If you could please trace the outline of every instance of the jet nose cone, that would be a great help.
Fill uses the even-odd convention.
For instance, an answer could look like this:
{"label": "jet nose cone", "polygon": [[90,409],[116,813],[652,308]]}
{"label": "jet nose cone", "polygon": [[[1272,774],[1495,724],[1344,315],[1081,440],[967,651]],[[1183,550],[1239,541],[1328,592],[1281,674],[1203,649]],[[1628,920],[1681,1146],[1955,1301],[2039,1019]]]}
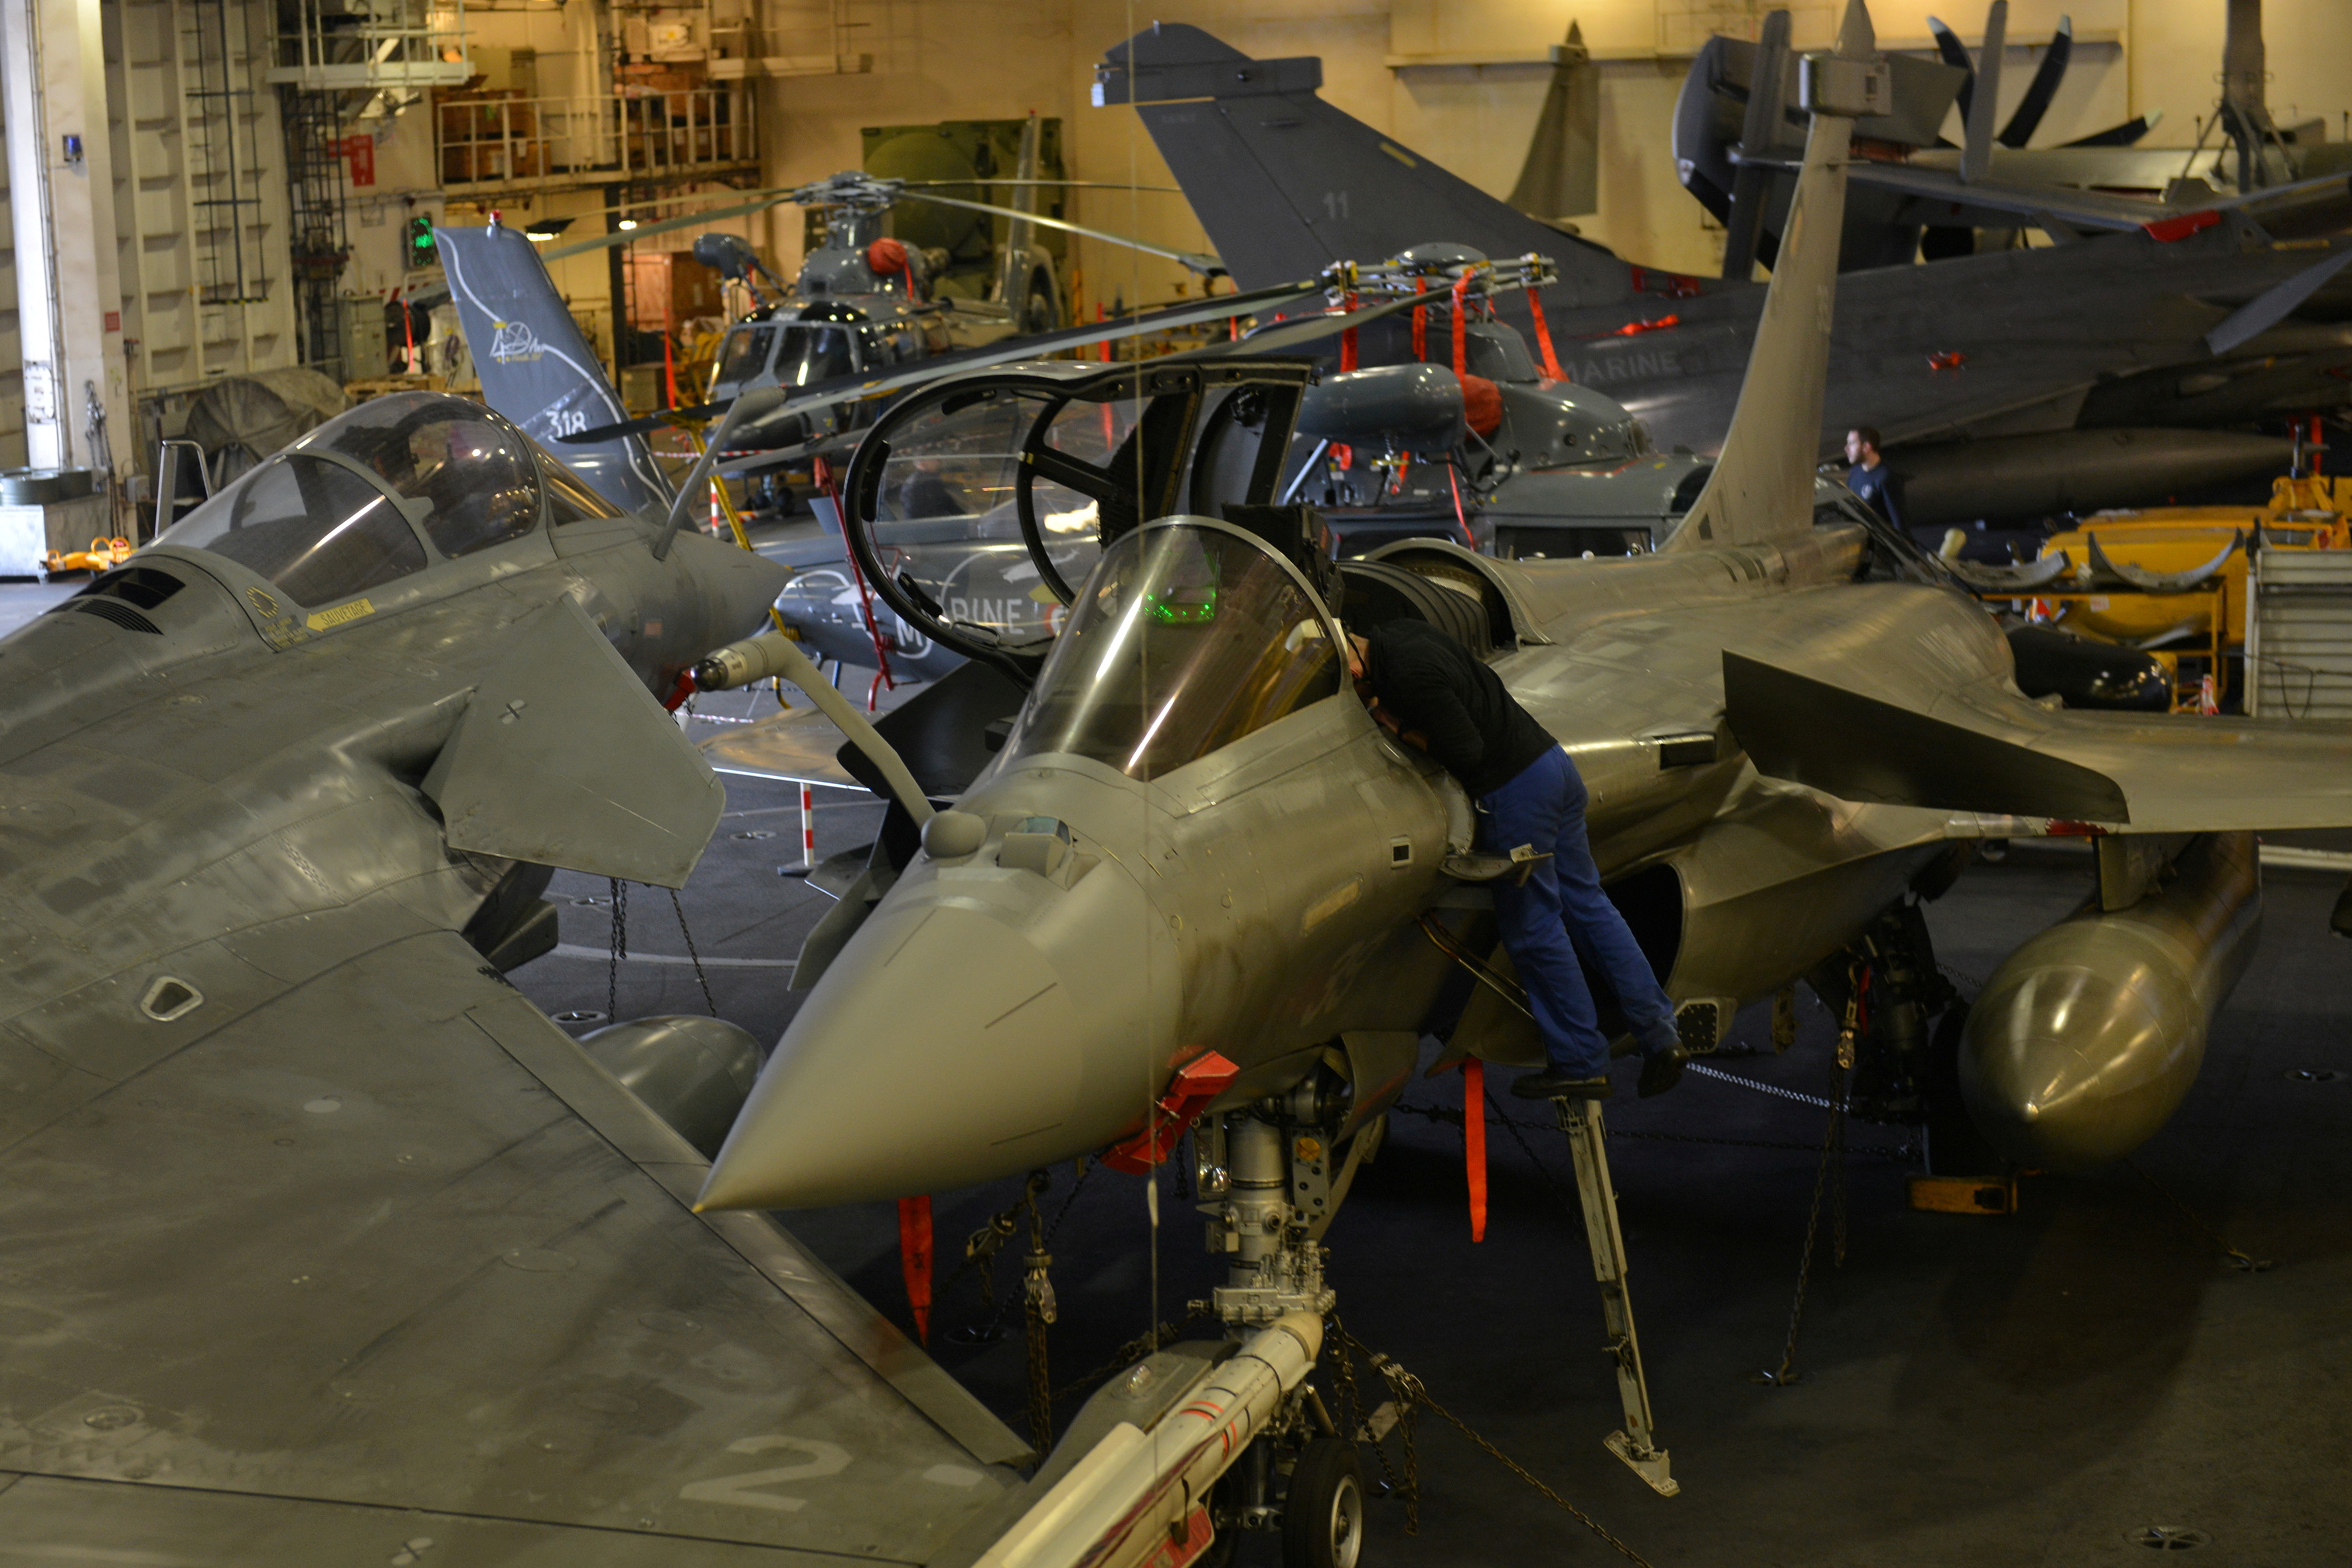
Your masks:
{"label": "jet nose cone", "polygon": [[896,907],[887,900],[829,967],[775,1051],[714,1163],[700,1198],[701,1208],[809,1207],[922,1194],[1023,1170],[1066,1153],[1082,1077],[1080,1005],[1069,975],[1013,925],[979,910],[923,899]]}
{"label": "jet nose cone", "polygon": [[2055,958],[1997,976],[1970,1009],[1960,1060],[1962,1096],[1978,1127],[2005,1159],[2047,1172],[2081,1170],[2123,1157],[2159,1129],[2185,1095],[2202,1055],[2203,1015],[2191,997],[2175,994],[2146,968],[2090,965]]}

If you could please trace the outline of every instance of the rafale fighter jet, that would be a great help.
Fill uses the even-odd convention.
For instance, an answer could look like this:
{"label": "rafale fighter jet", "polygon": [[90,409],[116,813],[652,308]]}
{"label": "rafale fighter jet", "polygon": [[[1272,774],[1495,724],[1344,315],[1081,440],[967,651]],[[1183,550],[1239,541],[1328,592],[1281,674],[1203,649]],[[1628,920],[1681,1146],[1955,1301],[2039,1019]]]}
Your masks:
{"label": "rafale fighter jet", "polygon": [[[2280,237],[2341,229],[2352,216],[2352,148],[2326,141],[2324,121],[2282,132],[2263,102],[2265,76],[2257,6],[2231,5],[2221,111],[2207,127],[2226,131],[2223,147],[2138,149],[2160,110],[2058,147],[2027,148],[2062,86],[2072,54],[2071,21],[2063,17],[2008,120],[1996,124],[2009,0],[1991,0],[1977,61],[1949,27],[1929,16],[1941,61],[1892,56],[1898,114],[1871,127],[1871,153],[1853,167],[1842,265],[1853,269],[2011,247],[2021,228],[2040,229],[2057,244],[2105,230],[2124,231],[2210,211],[2243,210]],[[1676,172],[1685,187],[1726,226],[1724,277],[1745,279],[1759,258],[1769,264],[1802,139],[1780,110],[1793,97],[1796,58],[1789,47],[1790,12],[1769,12],[1756,41],[1717,34],[1700,47],[1677,101],[1672,134]],[[1957,107],[1962,126],[1959,147],[1939,136],[1948,110]]]}
{"label": "rafale fighter jet", "polygon": [[[1116,1142],[1137,1166],[1160,1157],[1197,1111],[1213,1232],[1245,1268],[1219,1302],[1244,1315],[1322,1299],[1313,1247],[1426,1029],[1451,1027],[1451,1052],[1531,1065],[1538,1057],[1474,879],[1484,874],[1471,801],[1425,755],[1395,743],[1346,687],[1342,627],[1417,616],[1475,650],[1572,753],[1588,784],[1596,857],[1695,1037],[1714,1040],[1737,1006],[1805,976],[1833,1003],[1866,996],[1856,1101],[1876,1115],[1931,1121],[1938,1162],[2002,1158],[2062,1170],[2122,1155],[2159,1126],[2190,1087],[2210,1019],[2245,960],[2259,902],[2251,829],[2352,823],[2344,729],[2056,711],[2018,692],[2008,646],[1985,610],[1860,520],[1815,512],[1811,454],[1827,379],[1849,119],[1885,93],[1856,5],[1836,59],[1814,62],[1816,114],[1791,225],[1722,458],[1684,524],[1659,552],[1619,561],[1508,563],[1424,540],[1332,564],[1305,511],[1274,504],[1278,462],[1309,372],[1297,363],[1203,355],[1108,371],[1056,363],[956,379],[907,400],[880,422],[850,477],[851,542],[866,555],[872,497],[913,465],[1014,426],[1005,475],[1027,519],[1048,485],[1101,506],[1102,556],[1076,584],[1037,552],[1038,575],[1068,608],[1052,638],[1002,639],[951,626],[892,587],[898,614],[1028,689],[1008,727],[982,694],[964,710],[1001,747],[951,808],[937,811],[905,782],[866,872],[812,939],[795,983],[815,982],[718,1158],[699,1200],[706,1209],[787,1207],[914,1194],[1024,1170]],[[2023,946],[1931,1047],[1927,1024],[1944,1003],[1918,904],[1948,885],[1980,837],[2090,834],[2100,847],[2098,898]],[[762,668],[757,640],[701,666],[717,682]],[[1486,982],[1465,1008],[1447,996],[1459,957]]]}
{"label": "rafale fighter jet", "polygon": [[[669,531],[660,510],[615,505],[508,421],[466,398],[411,393],[365,403],[273,457],[78,595],[0,640],[0,1534],[7,1557],[71,1562],[738,1563],[768,1548],[920,1563],[1005,1489],[1024,1447],[772,1223],[690,1214],[705,1158],[501,978],[555,942],[553,910],[539,898],[555,866],[677,887],[695,864],[724,804],[719,785],[657,700],[695,657],[761,622],[783,574],[739,548]],[[510,356],[572,354],[577,342],[509,338]]]}
{"label": "rafale fighter jet", "polygon": [[[1883,266],[1844,277],[1822,426],[1808,445],[1826,457],[1853,425],[1879,427],[1909,480],[1914,525],[2154,501],[2190,487],[2273,471],[2285,456],[2277,441],[2225,428],[2273,414],[2340,406],[2352,391],[2352,346],[2339,331],[2285,321],[2293,310],[2333,278],[2352,239],[2276,240],[2245,215],[2209,211],[2063,246],[1963,258],[1931,268]],[[1318,58],[1253,59],[1195,27],[1167,23],[1113,47],[1097,72],[1097,103],[1133,105],[1241,288],[1311,274],[1336,258],[1385,257],[1439,241],[1498,258],[1535,252],[1559,257],[1559,280],[1541,293],[1566,376],[1614,397],[1644,421],[1659,446],[1711,452],[1720,445],[1756,333],[1764,289],[1750,281],[1695,278],[1629,262],[1524,216],[1322,100]],[[1861,135],[1904,109],[1892,99],[1862,122]],[[1506,305],[1506,318],[1531,330],[1524,306]]]}

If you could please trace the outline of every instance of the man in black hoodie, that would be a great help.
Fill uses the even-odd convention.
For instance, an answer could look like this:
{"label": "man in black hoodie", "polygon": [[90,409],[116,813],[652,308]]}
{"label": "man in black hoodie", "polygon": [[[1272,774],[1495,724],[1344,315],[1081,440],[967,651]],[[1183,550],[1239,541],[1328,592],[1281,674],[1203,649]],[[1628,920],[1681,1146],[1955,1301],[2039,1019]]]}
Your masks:
{"label": "man in black hoodie", "polygon": [[1645,1057],[1639,1090],[1644,1098],[1674,1087],[1688,1058],[1679,1042],[1673,1006],[1622,917],[1601,889],[1585,829],[1586,791],[1573,763],[1540,724],[1514,700],[1496,675],[1459,643],[1423,621],[1398,618],[1350,637],[1349,670],[1373,717],[1405,742],[1425,751],[1457,778],[1479,807],[1483,847],[1504,855],[1523,845],[1549,856],[1522,884],[1507,877],[1491,884],[1501,932],[1546,1043],[1549,1068],[1517,1080],[1513,1092],[1527,1098],[1608,1098],[1610,1050],[1580,963],[1580,953],[1606,979]]}

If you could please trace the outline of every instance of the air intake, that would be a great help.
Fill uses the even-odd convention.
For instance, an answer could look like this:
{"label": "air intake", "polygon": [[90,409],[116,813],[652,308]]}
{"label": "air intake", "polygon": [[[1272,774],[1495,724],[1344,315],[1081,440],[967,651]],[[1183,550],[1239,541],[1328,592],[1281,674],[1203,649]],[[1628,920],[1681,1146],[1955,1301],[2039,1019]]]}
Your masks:
{"label": "air intake", "polygon": [[160,628],[138,610],[110,598],[89,597],[70,600],[66,608],[99,616],[125,630],[151,635],[161,635]]}

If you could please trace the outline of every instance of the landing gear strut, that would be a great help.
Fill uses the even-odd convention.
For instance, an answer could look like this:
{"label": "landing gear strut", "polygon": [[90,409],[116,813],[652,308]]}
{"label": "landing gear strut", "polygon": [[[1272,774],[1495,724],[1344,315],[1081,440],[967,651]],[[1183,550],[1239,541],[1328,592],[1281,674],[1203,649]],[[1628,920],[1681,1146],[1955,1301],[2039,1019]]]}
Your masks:
{"label": "landing gear strut", "polygon": [[[1319,1241],[1362,1160],[1375,1148],[1383,1124],[1376,1120],[1351,1133],[1343,1157],[1338,1146],[1349,1112],[1348,1087],[1337,1075],[1320,1068],[1289,1093],[1204,1119],[1194,1130],[1195,1181],[1209,1250],[1228,1259],[1227,1280],[1193,1309],[1212,1312],[1239,1339],[1294,1311],[1328,1318],[1337,1300],[1323,1276],[1328,1251]],[[1211,1507],[1220,1537],[1240,1530],[1280,1531],[1286,1568],[1356,1568],[1364,1543],[1366,1500],[1360,1461],[1351,1435],[1318,1428],[1303,1381],[1220,1487]]]}

